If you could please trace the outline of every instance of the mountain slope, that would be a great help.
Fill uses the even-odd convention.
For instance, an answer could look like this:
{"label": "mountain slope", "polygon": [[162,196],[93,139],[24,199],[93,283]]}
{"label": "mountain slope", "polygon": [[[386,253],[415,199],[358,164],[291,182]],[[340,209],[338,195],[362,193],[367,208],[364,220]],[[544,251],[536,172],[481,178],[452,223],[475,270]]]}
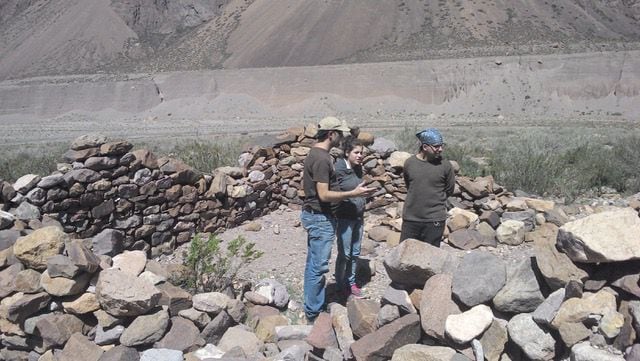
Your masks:
{"label": "mountain slope", "polygon": [[581,51],[588,50],[637,48],[640,43],[640,0],[440,0],[436,1],[402,0],[374,1],[364,0],[147,0],[4,0],[0,5],[0,79],[15,78],[38,75],[108,72],[147,72],[202,69],[297,66],[425,59],[436,57],[447,57]]}

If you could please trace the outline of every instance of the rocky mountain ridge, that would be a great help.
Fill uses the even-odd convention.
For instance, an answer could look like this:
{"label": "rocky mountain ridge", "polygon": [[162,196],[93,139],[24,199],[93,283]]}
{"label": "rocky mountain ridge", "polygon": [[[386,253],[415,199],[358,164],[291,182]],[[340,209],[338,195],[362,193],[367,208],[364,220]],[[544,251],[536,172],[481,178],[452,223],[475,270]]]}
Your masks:
{"label": "rocky mountain ridge", "polygon": [[6,0],[0,6],[0,79],[19,78],[32,76],[106,72],[147,72],[233,68],[298,66],[430,59],[436,57],[459,57],[584,51],[636,48],[640,37],[640,2],[635,0],[615,1],[591,0],[587,1],[567,0],[550,2],[539,0],[517,2],[464,0],[460,1],[443,0],[436,2],[417,0],[401,0],[374,2],[361,0],[345,2],[327,1],[205,0],[113,0],[109,2],[94,0],[28,1]]}

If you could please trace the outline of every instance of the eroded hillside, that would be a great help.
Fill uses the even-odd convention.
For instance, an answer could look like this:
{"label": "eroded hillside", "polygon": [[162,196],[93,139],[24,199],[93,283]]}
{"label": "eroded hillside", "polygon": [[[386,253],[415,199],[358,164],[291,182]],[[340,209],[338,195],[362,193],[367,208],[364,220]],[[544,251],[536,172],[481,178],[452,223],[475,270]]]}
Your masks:
{"label": "eroded hillside", "polygon": [[576,0],[547,1],[531,0],[512,2],[497,0],[443,0],[435,1],[401,0],[372,2],[364,0],[343,1],[289,0],[113,0],[109,2],[97,0],[60,0],[55,2],[42,0],[8,0],[0,3],[0,79],[17,78],[40,75],[110,72],[144,72],[228,68],[299,66],[427,59],[435,57],[463,57],[483,55],[564,52],[588,50],[636,48],[640,37],[640,1]]}

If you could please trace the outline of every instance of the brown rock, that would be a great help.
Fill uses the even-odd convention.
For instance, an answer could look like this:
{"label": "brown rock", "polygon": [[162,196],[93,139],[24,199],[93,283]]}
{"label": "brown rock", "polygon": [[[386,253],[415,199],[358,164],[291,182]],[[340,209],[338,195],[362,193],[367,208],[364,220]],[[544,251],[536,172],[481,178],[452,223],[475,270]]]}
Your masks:
{"label": "brown rock", "polygon": [[64,247],[65,242],[69,239],[68,235],[58,228],[54,226],[49,226],[34,231],[28,235],[18,239],[13,247],[14,256],[22,262],[26,266],[38,270],[44,270],[47,266],[47,258],[61,253]]}
{"label": "brown rock", "polygon": [[395,350],[405,345],[417,343],[420,338],[420,317],[416,314],[409,314],[400,318],[361,338],[352,344],[351,349],[357,361],[381,361],[391,359]]}
{"label": "brown rock", "polygon": [[377,316],[380,310],[380,306],[378,302],[367,299],[362,299],[350,298],[347,304],[348,315],[354,336],[358,337],[362,337],[374,331],[377,327]]}
{"label": "brown rock", "polygon": [[583,282],[588,278],[588,274],[583,270],[577,267],[566,254],[557,250],[556,245],[556,240],[558,231],[558,227],[550,223],[546,223],[538,228],[536,231],[530,233],[530,237],[533,239],[537,265],[541,273],[549,286],[553,290],[564,287],[570,280],[579,280]]}
{"label": "brown rock", "polygon": [[422,328],[426,334],[440,340],[445,340],[445,323],[448,316],[454,314],[460,314],[461,310],[453,300],[451,288],[452,286],[452,275],[440,274],[432,277],[425,283],[420,304],[420,315]]}
{"label": "brown rock", "polygon": [[85,336],[80,333],[74,333],[69,339],[60,353],[56,355],[56,360],[61,361],[98,361],[101,357],[104,351],[101,347],[92,342]]}
{"label": "brown rock", "polygon": [[330,347],[338,347],[338,343],[333,328],[331,314],[323,312],[316,317],[312,330],[306,339],[306,342],[316,348],[322,349],[326,349]]}

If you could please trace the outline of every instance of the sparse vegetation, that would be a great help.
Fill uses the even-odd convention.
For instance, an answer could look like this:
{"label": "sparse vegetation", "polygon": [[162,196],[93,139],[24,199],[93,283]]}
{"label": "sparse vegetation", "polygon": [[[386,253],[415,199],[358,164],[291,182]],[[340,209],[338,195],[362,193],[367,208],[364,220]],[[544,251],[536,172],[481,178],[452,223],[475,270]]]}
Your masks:
{"label": "sparse vegetation", "polygon": [[[445,149],[445,157],[458,161],[461,167],[461,174],[472,177],[492,174],[497,182],[511,190],[519,189],[533,194],[561,196],[570,201],[581,195],[588,194],[598,195],[608,188],[624,194],[632,194],[640,191],[640,175],[636,172],[640,167],[640,135],[621,128],[604,135],[592,128],[570,129],[572,128],[512,129],[503,128],[500,134],[486,135],[476,129],[471,137],[462,133],[462,128],[456,128],[448,131],[444,128],[445,138],[452,139]],[[418,127],[406,127],[394,137],[400,149],[415,153],[415,133]],[[483,164],[476,159],[488,159],[487,164]]]}
{"label": "sparse vegetation", "polygon": [[56,170],[56,164],[62,160],[62,155],[69,146],[56,143],[40,147],[27,149],[26,150],[0,149],[0,178],[9,182],[13,182],[22,176],[28,174],[37,174],[41,176],[45,176],[50,174]]}
{"label": "sparse vegetation", "polygon": [[202,140],[192,140],[177,144],[168,152],[172,155],[194,168],[203,172],[210,173],[216,168],[227,165],[232,165],[236,164],[238,155],[241,153],[241,144],[239,140],[216,141]]}
{"label": "sparse vegetation", "polygon": [[188,271],[183,282],[186,287],[195,292],[204,292],[223,291],[232,287],[238,273],[246,265],[262,256],[263,252],[255,249],[255,243],[249,242],[240,236],[223,245],[222,240],[215,234],[208,235],[196,234],[190,243],[185,262]]}

